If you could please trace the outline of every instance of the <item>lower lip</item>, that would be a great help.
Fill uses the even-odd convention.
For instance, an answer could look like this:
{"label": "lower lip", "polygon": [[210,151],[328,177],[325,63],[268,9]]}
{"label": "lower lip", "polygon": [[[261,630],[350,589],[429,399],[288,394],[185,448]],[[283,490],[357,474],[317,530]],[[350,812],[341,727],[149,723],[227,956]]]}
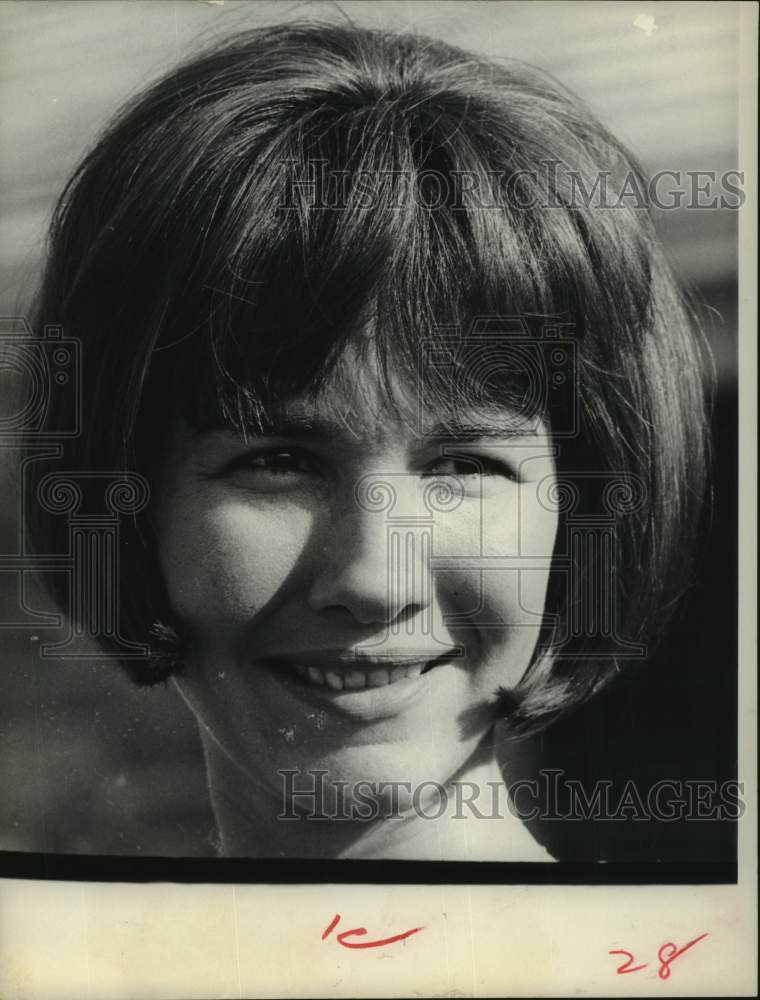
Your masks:
{"label": "lower lip", "polygon": [[280,663],[269,663],[270,672],[288,691],[304,702],[323,708],[328,706],[333,710],[349,718],[365,721],[373,721],[394,716],[416,703],[428,692],[434,676],[452,669],[452,665],[447,661],[437,665],[425,673],[413,678],[407,678],[379,687],[368,687],[356,690],[335,690],[329,687],[317,685],[301,678],[289,667]]}

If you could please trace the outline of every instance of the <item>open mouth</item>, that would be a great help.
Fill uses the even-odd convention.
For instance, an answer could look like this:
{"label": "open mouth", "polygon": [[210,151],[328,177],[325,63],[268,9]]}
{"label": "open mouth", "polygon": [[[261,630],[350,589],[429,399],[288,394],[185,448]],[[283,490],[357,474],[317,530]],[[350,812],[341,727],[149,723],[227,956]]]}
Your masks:
{"label": "open mouth", "polygon": [[437,657],[429,660],[389,661],[385,664],[375,663],[360,665],[355,661],[341,664],[340,669],[329,669],[298,661],[288,661],[287,665],[297,677],[308,684],[338,692],[343,691],[351,692],[386,687],[404,681],[413,681],[444,663],[449,662],[457,655],[456,651],[448,651]]}

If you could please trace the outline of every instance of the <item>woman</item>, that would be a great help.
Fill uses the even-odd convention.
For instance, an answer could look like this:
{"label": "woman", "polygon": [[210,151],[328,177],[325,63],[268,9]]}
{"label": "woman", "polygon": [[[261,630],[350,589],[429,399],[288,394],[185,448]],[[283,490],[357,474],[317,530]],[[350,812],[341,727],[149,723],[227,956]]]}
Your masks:
{"label": "woman", "polygon": [[[118,630],[101,628],[101,638],[138,684],[172,679],[199,723],[223,855],[548,860],[505,793],[515,736],[537,732],[600,690],[623,666],[646,655],[686,585],[705,469],[704,406],[696,339],[652,229],[643,174],[626,151],[571,94],[524,64],[494,64],[432,39],[339,26],[304,23],[239,34],[176,69],[122,111],[74,174],[57,207],[35,317],[40,332],[54,323],[81,342],[85,426],[58,463],[32,462],[30,532],[38,551],[65,551],[68,526],[44,501],[47,475],[138,472],[150,487],[150,503],[121,528],[117,578]],[[76,620],[83,610],[50,574],[60,602]],[[151,647],[146,657],[127,656],[128,643]],[[64,418],[52,402],[47,427]]]}

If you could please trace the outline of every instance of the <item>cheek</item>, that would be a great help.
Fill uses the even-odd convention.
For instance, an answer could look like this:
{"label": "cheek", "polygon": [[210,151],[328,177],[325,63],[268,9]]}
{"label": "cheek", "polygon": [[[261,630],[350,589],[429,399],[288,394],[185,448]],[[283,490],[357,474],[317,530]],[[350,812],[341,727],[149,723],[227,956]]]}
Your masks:
{"label": "cheek", "polygon": [[230,502],[201,504],[179,502],[169,505],[160,535],[159,554],[170,601],[175,612],[186,621],[239,622],[257,613],[279,593],[293,573],[307,545],[312,519],[307,511],[279,510],[273,507],[261,509],[248,504]]}
{"label": "cheek", "polygon": [[[557,514],[540,503],[533,484],[527,484],[506,500],[499,498],[485,499],[476,514],[468,511],[467,524],[462,523],[458,531],[449,533],[447,552],[439,551],[449,559],[463,556],[463,570],[452,569],[446,575],[449,581],[448,591],[455,599],[456,611],[471,616],[472,624],[483,626],[483,638],[488,644],[515,643],[519,637],[517,633],[498,627],[511,625],[532,626],[522,630],[526,642],[533,643],[541,625],[558,524]],[[477,560],[478,568],[466,568],[473,556]]]}

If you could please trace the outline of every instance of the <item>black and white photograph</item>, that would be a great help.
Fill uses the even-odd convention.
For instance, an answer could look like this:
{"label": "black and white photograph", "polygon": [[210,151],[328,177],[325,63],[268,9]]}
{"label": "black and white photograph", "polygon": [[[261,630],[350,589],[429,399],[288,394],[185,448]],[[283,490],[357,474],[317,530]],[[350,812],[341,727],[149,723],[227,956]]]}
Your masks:
{"label": "black and white photograph", "polygon": [[[754,813],[753,772],[742,768],[740,713],[756,667],[742,655],[740,624],[752,630],[739,562],[755,546],[751,496],[738,488],[754,445],[754,375],[741,357],[740,312],[756,262],[739,253],[755,193],[756,144],[740,141],[758,72],[740,56],[757,27],[757,6],[743,3],[337,2],[4,1],[0,7],[0,876],[13,880],[120,883],[490,886],[738,886],[740,834]],[[659,955],[641,960],[616,938],[603,952],[612,987],[649,990],[690,963],[710,980],[708,917],[686,940],[664,927]],[[336,908],[325,916],[321,943],[412,955],[423,926],[349,927]]]}

